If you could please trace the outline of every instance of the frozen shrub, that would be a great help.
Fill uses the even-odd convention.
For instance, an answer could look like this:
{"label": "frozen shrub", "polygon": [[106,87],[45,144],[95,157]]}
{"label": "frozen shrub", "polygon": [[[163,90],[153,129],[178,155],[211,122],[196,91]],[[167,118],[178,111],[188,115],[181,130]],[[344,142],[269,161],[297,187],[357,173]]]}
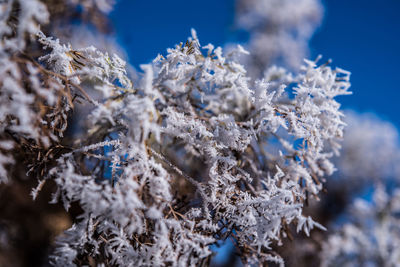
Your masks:
{"label": "frozen shrub", "polygon": [[[314,227],[326,229],[310,217],[303,215],[303,204],[310,198],[317,198],[326,179],[335,169],[330,159],[338,153],[345,123],[336,96],[349,94],[349,73],[339,68],[333,69],[327,64],[306,60],[296,74],[279,67],[268,68],[260,80],[251,79],[246,70],[236,59],[237,54],[249,54],[240,46],[227,54],[210,44],[202,47],[194,30],[185,44],[181,43],[170,49],[166,55],[160,55],[150,64],[142,65],[140,78],[129,79],[125,62],[116,55],[111,55],[94,47],[75,48],[39,32],[39,24],[46,22],[46,8],[40,1],[7,1],[0,7],[7,11],[2,18],[0,56],[1,112],[0,175],[3,182],[11,178],[16,148],[27,158],[30,177],[38,179],[38,186],[31,191],[35,199],[47,181],[57,186],[51,202],[61,202],[67,212],[72,205],[78,205],[81,212],[72,227],[58,237],[51,262],[59,266],[98,264],[125,266],[200,266],[209,264],[212,253],[209,246],[232,237],[243,262],[248,265],[274,262],[283,265],[283,260],[272,248],[288,236],[292,225],[307,235]],[[76,106],[84,106],[89,112],[73,122],[82,126],[80,138],[74,133],[66,133],[68,120]],[[111,1],[83,1],[82,6],[87,9],[92,6],[103,12],[109,12]],[[34,57],[25,52],[27,40],[43,47],[42,56]],[[18,16],[18,24],[13,23],[12,16]]]}
{"label": "frozen shrub", "polygon": [[358,265],[369,266],[398,266],[400,259],[400,220],[399,216],[400,208],[400,193],[399,189],[394,190],[391,195],[385,189],[382,184],[378,184],[374,192],[372,203],[362,199],[357,199],[354,203],[351,209],[352,216],[351,221],[343,225],[339,231],[331,234],[328,239],[323,245],[323,249],[321,254],[322,262],[321,266],[335,266],[339,265],[350,266]]}
{"label": "frozen shrub", "polygon": [[248,33],[248,39],[246,47],[252,54],[248,57],[244,58],[243,60],[251,76],[258,77],[263,74],[266,68],[274,64],[284,65],[292,69],[298,69],[303,59],[308,56],[308,42],[315,30],[322,20],[323,8],[320,0],[236,0],[236,14],[235,19],[238,28]]}

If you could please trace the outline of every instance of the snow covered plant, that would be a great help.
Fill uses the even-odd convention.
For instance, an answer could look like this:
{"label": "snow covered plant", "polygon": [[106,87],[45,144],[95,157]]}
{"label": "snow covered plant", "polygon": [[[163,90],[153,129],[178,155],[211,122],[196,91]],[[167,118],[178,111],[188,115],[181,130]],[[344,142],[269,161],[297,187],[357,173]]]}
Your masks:
{"label": "snow covered plant", "polygon": [[[45,10],[37,0],[3,3],[1,8],[9,12],[2,19],[0,80],[1,122],[1,178],[5,183],[12,167],[16,148],[28,160],[30,176],[39,180],[39,185],[31,193],[35,199],[45,183],[54,183],[56,188],[52,202],[61,202],[67,211],[72,206],[79,206],[80,214],[71,228],[57,238],[51,263],[58,266],[92,265],[141,266],[207,266],[213,254],[209,246],[231,237],[244,264],[249,265],[273,262],[283,265],[283,259],[272,249],[289,236],[292,226],[308,235],[314,227],[325,228],[303,213],[303,205],[310,198],[317,198],[325,180],[335,169],[330,159],[339,152],[344,125],[336,96],[349,94],[349,73],[338,68],[333,69],[328,65],[306,60],[296,75],[277,67],[270,67],[261,80],[251,80],[237,58],[249,53],[241,47],[225,55],[220,47],[209,44],[202,48],[194,30],[185,44],[181,43],[142,68],[141,78],[132,81],[127,77],[124,60],[115,55],[111,56],[93,47],[80,49],[64,45],[40,32],[36,36],[45,51],[37,60],[24,52],[24,33],[30,34],[38,32],[37,22],[45,21],[31,10],[40,7],[45,15]],[[88,110],[88,116],[83,112],[74,124],[83,126],[79,133],[66,133],[68,120],[79,107]],[[11,23],[16,2],[20,7],[18,25]]]}
{"label": "snow covered plant", "polygon": [[[330,215],[337,216],[329,229],[335,229],[330,232],[326,242],[322,244],[321,260],[322,266],[337,266],[341,265],[348,266],[398,266],[400,261],[400,195],[399,182],[400,175],[398,163],[400,158],[400,153],[398,139],[398,132],[395,126],[388,121],[384,121],[372,114],[358,114],[354,112],[346,112],[346,122],[348,126],[345,132],[341,156],[334,161],[339,170],[329,181],[328,187],[331,194],[339,195],[345,210],[335,215],[331,208]],[[374,190],[363,199],[359,198],[354,201],[354,195],[358,195],[362,192]],[[338,202],[339,197],[332,197],[331,203]],[[374,151],[373,156],[370,151]],[[346,223],[342,223],[344,218]]]}
{"label": "snow covered plant", "polygon": [[[0,84],[1,88],[0,95],[0,182],[6,182],[10,174],[7,170],[7,166],[15,162],[13,149],[27,149],[34,153],[38,152],[40,148],[47,149],[61,136],[66,127],[67,113],[71,105],[71,101],[64,101],[62,96],[69,96],[68,92],[64,90],[64,86],[61,79],[54,73],[45,69],[24,52],[27,42],[27,36],[34,34],[39,30],[38,22],[43,23],[47,22],[48,16],[47,9],[41,2],[33,0],[21,2],[9,1],[0,1],[1,14],[0,27]],[[36,162],[43,160],[42,153]]]}
{"label": "snow covered plant", "polygon": [[251,55],[242,60],[251,76],[260,77],[268,66],[278,63],[293,69],[298,69],[302,61],[308,54],[308,43],[312,35],[322,20],[323,8],[321,1],[317,0],[236,0],[236,14],[235,18],[237,27],[247,32],[249,37],[245,48],[250,51]]}
{"label": "snow covered plant", "polygon": [[[215,48],[210,44],[201,49],[194,30],[188,41],[168,50],[166,57],[158,56],[151,65],[142,65],[143,77],[134,85],[125,74],[123,61],[116,56],[111,57],[92,47],[74,50],[40,34],[40,42],[53,49],[51,53],[42,58],[53,72],[70,77],[70,82],[99,91],[101,96],[91,101],[94,107],[89,116],[83,119],[88,129],[86,135],[67,152],[58,156],[55,164],[41,177],[42,181],[53,180],[59,186],[53,202],[61,200],[67,210],[71,202],[79,202],[82,212],[77,223],[58,239],[56,251],[51,260],[57,265],[86,263],[91,259],[98,263],[114,264],[124,266],[179,266],[208,264],[211,255],[210,244],[232,237],[245,263],[272,261],[282,263],[282,259],[271,250],[272,245],[288,235],[289,225],[294,224],[307,234],[314,227],[324,228],[302,213],[303,202],[310,196],[316,196],[322,188],[323,177],[332,173],[334,169],[328,158],[338,151],[344,125],[335,96],[349,93],[348,73],[340,69],[332,70],[329,66],[307,61],[300,74],[294,76],[279,68],[270,69],[265,78],[251,87],[245,70],[234,59],[239,53],[247,53],[242,48],[224,57],[221,48]],[[79,69],[70,68],[78,63]]]}
{"label": "snow covered plant", "polygon": [[339,233],[333,233],[323,245],[323,249],[321,254],[322,262],[321,266],[337,266],[341,265],[346,266],[398,266],[400,259],[400,191],[398,188],[390,195],[384,188],[383,184],[378,184],[373,195],[373,203],[360,199],[356,200],[351,210],[352,216],[352,221],[344,225]]}
{"label": "snow covered plant", "polygon": [[[398,163],[400,160],[400,154],[399,133],[395,126],[391,123],[383,120],[372,114],[358,114],[347,110],[345,120],[347,125],[342,146],[342,151],[341,156],[335,159],[335,164],[339,170],[336,176],[340,177],[347,180],[347,185],[355,184],[359,187],[366,183],[388,180],[400,180],[400,167]],[[369,152],[374,150],[374,154]]]}

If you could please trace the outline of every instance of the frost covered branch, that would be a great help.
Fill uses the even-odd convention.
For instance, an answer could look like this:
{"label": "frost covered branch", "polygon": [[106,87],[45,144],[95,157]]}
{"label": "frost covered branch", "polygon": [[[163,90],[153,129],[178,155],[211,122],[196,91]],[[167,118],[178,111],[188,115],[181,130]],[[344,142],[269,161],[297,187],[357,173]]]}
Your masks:
{"label": "frost covered branch", "polygon": [[[313,228],[326,229],[303,212],[304,203],[311,198],[317,199],[326,179],[335,169],[331,161],[332,156],[338,154],[345,124],[336,97],[349,94],[349,72],[314,61],[305,60],[298,72],[292,73],[283,68],[269,67],[260,80],[251,79],[245,67],[236,60],[237,54],[249,54],[240,46],[227,54],[210,44],[202,47],[194,29],[188,41],[169,49],[166,55],[159,55],[152,63],[141,66],[140,78],[132,80],[127,75],[126,64],[120,57],[103,52],[94,47],[78,48],[63,44],[39,31],[39,24],[46,22],[35,13],[18,13],[20,25],[10,25],[14,2],[23,10],[35,8],[45,11],[44,5],[35,0],[7,2],[0,7],[8,11],[3,18],[1,55],[0,171],[2,183],[12,176],[15,160],[9,150],[18,149],[28,158],[29,176],[40,181],[31,194],[36,198],[47,180],[56,186],[51,203],[62,203],[67,212],[77,204],[81,213],[75,218],[73,226],[58,237],[50,263],[59,266],[98,264],[125,266],[207,266],[213,254],[209,246],[231,237],[243,261],[247,265],[273,262],[283,265],[283,259],[272,249],[291,234],[290,225],[308,236]],[[30,58],[24,34],[29,34],[31,41],[44,49],[40,56]],[[94,6],[102,12],[109,12],[110,1],[84,1],[82,6]],[[74,117],[74,124],[81,126],[80,133],[68,132],[68,119]],[[72,114],[80,109],[85,111],[78,116]]]}

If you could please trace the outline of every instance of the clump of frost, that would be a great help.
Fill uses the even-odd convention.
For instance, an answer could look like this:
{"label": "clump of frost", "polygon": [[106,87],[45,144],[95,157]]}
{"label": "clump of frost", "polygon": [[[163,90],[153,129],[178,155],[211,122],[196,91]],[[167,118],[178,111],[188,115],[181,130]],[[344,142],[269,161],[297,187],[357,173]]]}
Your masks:
{"label": "clump of frost", "polygon": [[257,77],[261,75],[267,67],[273,64],[282,64],[291,68],[296,69],[300,66],[302,61],[308,54],[308,42],[322,18],[323,8],[320,0],[237,0],[236,6],[237,14],[235,19],[239,28],[244,30],[249,33],[249,39],[246,48],[251,52],[250,56],[243,59],[251,75]]}
{"label": "clump of frost", "polygon": [[360,183],[360,181],[371,180],[375,181],[387,178],[396,179],[400,179],[400,170],[398,163],[400,160],[400,153],[399,134],[396,128],[390,122],[384,121],[371,114],[359,114],[352,112],[346,112],[346,121],[348,126],[345,132],[341,156],[334,160],[339,170],[338,176],[353,180],[356,183]]}
{"label": "clump of frost", "polygon": [[[32,39],[40,27],[40,23],[47,23],[49,15],[46,8],[42,2],[35,0],[26,0],[22,1],[12,0],[0,2],[1,15],[0,20],[0,134],[0,182],[6,182],[9,177],[9,167],[14,161],[12,154],[13,149],[18,145],[24,144],[25,140],[33,140],[36,142],[48,147],[53,140],[57,139],[54,127],[47,127],[48,119],[43,119],[37,116],[38,102],[45,103],[50,106],[55,106],[56,100],[60,94],[60,84],[54,82],[44,85],[41,75],[41,69],[32,62],[18,55],[26,48],[26,40]],[[48,128],[52,128],[54,132],[48,132]],[[29,87],[25,86],[29,83]]]}
{"label": "clump of frost", "polygon": [[362,199],[357,199],[351,209],[352,217],[352,221],[342,226],[339,232],[332,233],[329,238],[323,245],[323,249],[321,255],[322,262],[321,266],[333,266],[339,264],[345,264],[345,266],[355,266],[361,264],[367,266],[397,266],[400,261],[400,192],[398,188],[390,194],[386,192],[382,184],[378,184],[374,192],[372,203]]}
{"label": "clump of frost", "polygon": [[97,8],[99,10],[104,13],[109,13],[111,12],[116,1],[114,0],[68,0],[74,5],[78,5],[82,6],[85,10],[89,10],[93,8]]}

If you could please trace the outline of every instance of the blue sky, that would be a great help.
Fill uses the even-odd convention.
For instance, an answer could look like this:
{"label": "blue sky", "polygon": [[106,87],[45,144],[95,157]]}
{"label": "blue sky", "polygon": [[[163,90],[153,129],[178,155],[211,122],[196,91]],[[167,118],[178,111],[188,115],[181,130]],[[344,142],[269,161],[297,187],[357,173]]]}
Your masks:
{"label": "blue sky", "polygon": [[184,42],[190,34],[190,29],[195,28],[199,35],[200,41],[204,44],[211,43],[222,46],[229,38],[232,31],[234,6],[233,0],[207,0],[197,1],[171,0],[167,1],[163,0],[149,0],[145,1],[133,0],[119,0],[114,11],[111,16],[117,36],[122,45],[127,51],[129,55],[130,61],[134,66],[147,62],[155,58],[158,53],[166,54],[166,49],[180,42]]}
{"label": "blue sky", "polygon": [[398,80],[400,75],[400,0],[366,0],[362,1],[354,0],[332,0],[325,1],[326,11],[323,24],[314,36],[311,42],[312,54],[320,53],[333,59],[334,64],[352,72],[351,80],[353,96],[340,99],[345,107],[364,112],[369,111],[375,112],[383,118],[391,121],[400,127],[400,115],[398,111],[400,94],[400,84]]}
{"label": "blue sky", "polygon": [[[400,119],[398,112],[400,93],[398,78],[400,74],[400,0],[330,0],[325,2],[325,14],[323,24],[317,31],[310,43],[312,58],[321,53],[325,58],[333,58],[333,65],[343,68],[352,72],[351,78],[353,95],[339,98],[344,108],[350,108],[362,112],[375,112],[381,117],[391,121],[400,129]],[[207,0],[197,1],[169,0],[149,0],[145,1],[133,0],[119,0],[114,11],[111,15],[117,37],[122,46],[126,49],[131,64],[136,67],[140,64],[148,62],[161,53],[166,53],[166,49],[181,41],[185,41],[189,35],[192,27],[196,29],[202,44],[211,43],[222,46],[227,43],[241,38],[235,33],[233,20],[234,12],[234,0]]]}

